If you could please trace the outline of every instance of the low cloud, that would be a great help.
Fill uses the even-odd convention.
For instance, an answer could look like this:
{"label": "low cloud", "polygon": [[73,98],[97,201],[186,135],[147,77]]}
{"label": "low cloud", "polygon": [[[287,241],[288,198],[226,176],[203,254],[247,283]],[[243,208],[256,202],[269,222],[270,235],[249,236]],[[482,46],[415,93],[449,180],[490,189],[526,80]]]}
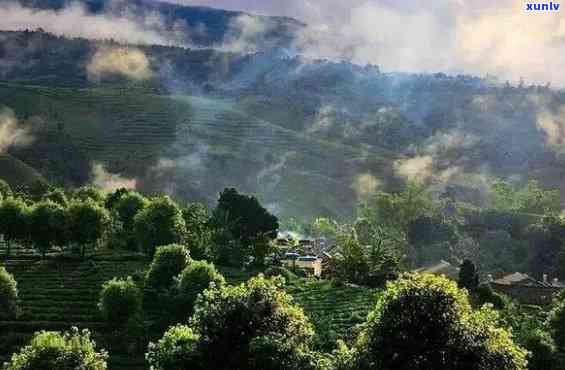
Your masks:
{"label": "low cloud", "polygon": [[102,189],[108,192],[112,192],[116,190],[121,188],[132,189],[136,189],[137,185],[137,180],[135,179],[126,178],[118,174],[114,174],[107,171],[105,167],[101,164],[95,163],[92,167],[93,184]]}
{"label": "low cloud", "polygon": [[361,174],[356,177],[353,184],[353,188],[359,200],[360,199],[365,199],[370,196],[376,193],[376,192],[381,185],[381,182],[374,176],[368,173],[364,173],[366,174]]}
{"label": "low cloud", "polygon": [[42,10],[24,7],[16,3],[11,3],[0,5],[0,30],[6,31],[35,30],[40,28],[55,35],[84,38],[96,40],[114,40],[121,43],[170,45],[175,44],[177,39],[175,35],[168,32],[161,23],[159,15],[155,14],[148,14],[142,18],[126,14],[119,16],[105,13],[101,14],[89,14],[80,3],[76,2],[58,11],[50,10]]}
{"label": "low cloud", "polygon": [[412,158],[404,159],[400,159],[394,162],[394,170],[397,175],[409,181],[425,182],[427,180],[432,176],[433,170],[434,161],[433,157],[429,155],[423,156],[417,156]]}
{"label": "low cloud", "polygon": [[537,127],[544,132],[545,136],[546,144],[551,147],[561,146],[561,145],[565,144],[565,106],[561,106],[556,113],[552,112],[547,109],[544,109],[539,112],[537,118]]}
{"label": "low cloud", "polygon": [[152,72],[149,60],[143,51],[136,48],[120,47],[104,48],[97,51],[93,56],[90,62],[87,66],[87,70],[88,74],[91,79],[99,80],[106,75],[119,75],[138,81],[150,79],[152,76]]}
{"label": "low cloud", "polygon": [[20,146],[26,146],[31,144],[35,139],[28,128],[22,126],[11,109],[5,107],[0,109],[0,153],[3,153],[11,147]]}

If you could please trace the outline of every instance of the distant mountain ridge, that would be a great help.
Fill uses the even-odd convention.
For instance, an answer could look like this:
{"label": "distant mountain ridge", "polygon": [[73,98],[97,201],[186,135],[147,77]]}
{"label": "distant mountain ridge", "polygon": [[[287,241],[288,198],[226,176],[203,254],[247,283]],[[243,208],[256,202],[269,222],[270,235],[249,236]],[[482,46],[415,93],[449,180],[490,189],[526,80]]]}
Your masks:
{"label": "distant mountain ridge", "polygon": [[180,24],[188,30],[185,42],[198,47],[208,47],[219,45],[229,37],[237,38],[240,31],[237,26],[236,22],[239,17],[246,16],[260,23],[267,33],[260,35],[260,40],[256,40],[260,48],[286,47],[290,45],[298,30],[305,26],[302,22],[286,17],[276,17],[256,15],[207,7],[187,6],[152,0],[129,0],[125,1],[105,0],[0,0],[0,4],[18,3],[25,7],[38,9],[58,11],[73,4],[82,4],[89,13],[96,14],[105,13],[115,15],[121,15],[125,14],[142,17],[147,14],[155,13],[159,15],[164,24],[166,29],[172,30]]}

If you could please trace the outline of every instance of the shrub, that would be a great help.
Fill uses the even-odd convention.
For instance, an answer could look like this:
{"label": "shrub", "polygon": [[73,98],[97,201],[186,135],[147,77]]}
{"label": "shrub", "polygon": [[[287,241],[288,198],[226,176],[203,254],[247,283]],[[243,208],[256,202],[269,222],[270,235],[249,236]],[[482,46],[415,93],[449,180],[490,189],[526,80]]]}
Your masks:
{"label": "shrub", "polygon": [[208,263],[204,261],[194,261],[189,264],[181,273],[178,277],[177,293],[178,295],[176,300],[177,318],[181,320],[186,319],[192,315],[195,302],[199,294],[211,286],[216,287],[220,287],[225,283],[225,279],[216,269],[213,264]]}
{"label": "shrub", "polygon": [[481,284],[476,290],[475,295],[478,301],[479,306],[484,305],[482,304],[488,303],[492,304],[494,308],[500,310],[505,308],[506,302],[503,296],[495,292],[489,284]]}
{"label": "shrub", "polygon": [[189,251],[184,245],[172,244],[170,245],[158,247],[146,277],[146,287],[148,288],[157,290],[170,288],[173,281],[173,278],[183,271],[187,267],[191,261]]}
{"label": "shrub", "polygon": [[377,368],[381,370],[396,369],[429,369],[526,370],[526,352],[514,344],[508,332],[495,326],[497,318],[495,312],[488,308],[473,312],[466,291],[458,289],[456,283],[445,278],[426,274],[405,274],[397,281],[387,284],[387,289],[380,297],[374,311],[369,314],[367,325],[357,342],[357,350],[361,357],[362,364],[368,369]]}
{"label": "shrub", "polygon": [[555,368],[555,361],[556,349],[553,340],[549,334],[541,330],[537,329],[530,332],[523,344],[530,353],[530,356],[528,362],[528,370],[551,370]]}
{"label": "shrub", "polygon": [[98,306],[105,320],[113,324],[121,326],[126,324],[140,311],[141,305],[141,291],[130,276],[126,279],[119,279],[115,278],[104,283],[101,292]]}
{"label": "shrub", "polygon": [[[227,286],[206,290],[197,301],[194,314],[188,327],[177,327],[174,332],[169,331],[162,340],[156,344],[150,345],[147,357],[151,366],[160,370],[175,370],[182,369],[251,370],[300,369],[299,362],[308,352],[308,346],[313,335],[313,328],[301,308],[292,304],[292,299],[281,288],[280,279],[268,280],[261,276],[250,279],[247,283],[236,286]],[[270,358],[266,363],[260,361]]]}
{"label": "shrub", "polygon": [[81,333],[77,328],[72,328],[70,332],[62,334],[58,332],[47,332],[43,331],[36,334],[32,339],[30,344],[22,348],[19,353],[13,355],[10,362],[5,367],[6,370],[54,370],[71,369],[94,370],[107,370],[107,364],[106,363],[107,355],[104,351],[96,352],[95,343],[91,340],[89,331],[84,329]]}
{"label": "shrub", "polygon": [[265,270],[265,276],[268,277],[273,277],[280,276],[284,277],[286,282],[290,282],[296,279],[297,277],[295,274],[286,268],[278,266],[271,266]]}
{"label": "shrub", "polygon": [[198,356],[197,345],[200,339],[198,335],[194,333],[190,327],[182,325],[178,325],[170,328],[156,344],[152,343],[149,344],[148,351],[146,358],[152,369],[160,370],[189,369],[197,364],[201,369],[203,365]]}
{"label": "shrub", "polygon": [[0,318],[12,318],[16,315],[17,311],[17,302],[18,296],[17,283],[13,276],[3,267],[0,267]]}

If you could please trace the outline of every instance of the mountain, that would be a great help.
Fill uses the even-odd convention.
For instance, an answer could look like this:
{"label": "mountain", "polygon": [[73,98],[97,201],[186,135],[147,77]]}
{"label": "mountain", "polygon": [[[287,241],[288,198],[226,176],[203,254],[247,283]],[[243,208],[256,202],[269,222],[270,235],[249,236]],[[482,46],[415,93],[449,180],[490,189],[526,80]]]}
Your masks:
{"label": "mountain", "polygon": [[[101,14],[122,17],[140,21],[146,29],[167,33],[173,33],[178,37],[176,42],[198,47],[205,47],[218,46],[231,39],[235,40],[241,37],[244,30],[240,28],[239,20],[251,21],[255,25],[259,25],[261,31],[254,35],[246,34],[247,40],[256,43],[258,48],[265,49],[276,47],[289,47],[296,33],[305,26],[302,22],[286,17],[270,17],[204,7],[186,6],[153,0],[16,0],[0,0],[0,5],[17,3],[27,8],[34,9],[60,11],[72,5],[80,4],[88,14],[97,15]],[[151,17],[151,22],[142,21],[147,17]]]}
{"label": "mountain", "polygon": [[[0,32],[0,105],[9,106],[25,123],[32,117],[41,117],[42,129],[33,128],[44,149],[34,150],[35,146],[10,150],[10,154],[35,168],[49,180],[74,186],[89,180],[91,163],[101,163],[111,172],[137,179],[138,186],[149,192],[167,192],[188,200],[202,200],[212,204],[222,187],[233,186],[256,195],[282,217],[310,218],[319,215],[346,218],[354,214],[356,202],[378,189],[393,190],[410,178],[426,182],[436,193],[484,202],[489,182],[502,177],[518,184],[537,178],[545,186],[565,189],[562,170],[565,159],[560,132],[565,93],[545,86],[514,86],[476,77],[435,74],[382,73],[377,67],[308,59],[289,54],[282,47],[251,54],[160,46],[136,46],[59,37],[42,32]],[[131,70],[105,72],[92,78],[91,67],[98,54],[117,50],[126,60],[129,54],[148,60],[143,79],[127,78]],[[63,172],[64,155],[46,154],[52,161],[40,161],[42,153],[59,153],[74,152],[76,170]]]}

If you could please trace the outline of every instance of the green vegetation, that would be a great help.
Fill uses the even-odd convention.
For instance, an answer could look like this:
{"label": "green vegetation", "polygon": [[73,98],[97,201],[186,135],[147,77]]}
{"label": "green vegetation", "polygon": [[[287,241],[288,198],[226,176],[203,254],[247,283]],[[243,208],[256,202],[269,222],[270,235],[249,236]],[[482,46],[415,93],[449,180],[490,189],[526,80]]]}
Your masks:
{"label": "green vegetation", "polygon": [[106,321],[113,325],[120,326],[127,325],[131,318],[140,312],[142,301],[142,296],[141,291],[130,276],[125,279],[118,279],[114,278],[108,281],[103,284],[98,305],[102,315]]}
{"label": "green vegetation", "polygon": [[367,326],[363,331],[356,346],[362,368],[397,369],[466,368],[470,366],[477,369],[522,370],[527,368],[527,352],[514,344],[510,332],[496,328],[496,313],[486,307],[474,313],[466,293],[458,289],[456,284],[448,279],[431,275],[404,275],[397,281],[389,284],[386,290],[369,316]]}
{"label": "green vegetation", "polygon": [[[203,369],[211,368],[248,370],[255,369],[300,369],[294,361],[302,356],[302,352],[308,350],[308,343],[313,334],[313,329],[307,318],[299,307],[292,305],[290,297],[281,291],[276,281],[271,281],[260,277],[251,279],[245,284],[233,287],[229,286],[210,289],[199,300],[189,327],[178,327],[171,330],[159,343],[150,345],[148,355],[149,363],[156,368],[162,370],[172,370],[180,368]],[[179,343],[184,351],[177,351]],[[171,340],[175,345],[171,346]]]}
{"label": "green vegetation", "polygon": [[97,370],[105,370],[107,367],[106,361],[107,355],[103,352],[97,352],[95,344],[90,337],[90,332],[87,330],[80,331],[75,327],[71,331],[63,334],[56,332],[47,332],[43,331],[35,335],[30,344],[26,346],[18,353],[13,355],[11,361],[6,365],[6,370],[37,370],[74,369]]}
{"label": "green vegetation", "polygon": [[18,294],[17,283],[13,276],[14,275],[9,274],[4,267],[0,267],[0,319],[4,319],[13,318],[17,314],[18,302]]}

